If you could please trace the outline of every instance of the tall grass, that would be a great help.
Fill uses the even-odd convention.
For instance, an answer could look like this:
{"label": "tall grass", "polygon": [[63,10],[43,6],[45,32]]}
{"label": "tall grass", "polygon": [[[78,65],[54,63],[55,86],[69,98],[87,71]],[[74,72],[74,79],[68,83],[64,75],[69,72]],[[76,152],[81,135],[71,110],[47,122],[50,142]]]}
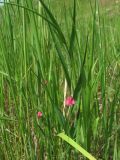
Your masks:
{"label": "tall grass", "polygon": [[[119,9],[119,3],[111,7],[110,13],[96,1],[84,2],[84,5],[78,0],[65,1],[57,3],[52,1],[13,0],[15,1],[7,1],[0,9],[0,99],[0,160],[6,160],[13,159],[17,160],[40,159],[63,159],[67,160],[74,159],[86,159],[80,153],[63,141],[57,136],[59,133],[64,132],[97,159],[116,160],[120,159],[120,114],[119,112],[120,106],[120,42],[119,27],[120,21],[118,17]],[[73,96],[76,102],[73,107],[66,107],[64,103],[67,96]],[[43,115],[40,119],[36,116],[38,111],[41,111]]]}

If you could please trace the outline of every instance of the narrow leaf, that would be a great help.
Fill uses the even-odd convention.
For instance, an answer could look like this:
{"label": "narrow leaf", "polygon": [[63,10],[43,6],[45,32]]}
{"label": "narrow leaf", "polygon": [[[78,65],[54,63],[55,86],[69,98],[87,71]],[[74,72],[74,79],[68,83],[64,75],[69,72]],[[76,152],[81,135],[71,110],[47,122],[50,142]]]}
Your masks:
{"label": "narrow leaf", "polygon": [[76,149],[86,157],[90,160],[96,160],[96,158],[95,158],[89,153],[79,145],[69,137],[63,133],[59,133],[61,134],[58,134],[58,136],[68,143]]}
{"label": "narrow leaf", "polygon": [[70,40],[69,52],[71,59],[73,54],[73,49],[75,41],[75,37],[76,27],[76,0],[74,0],[74,7],[73,12],[72,25],[72,29],[71,33]]}

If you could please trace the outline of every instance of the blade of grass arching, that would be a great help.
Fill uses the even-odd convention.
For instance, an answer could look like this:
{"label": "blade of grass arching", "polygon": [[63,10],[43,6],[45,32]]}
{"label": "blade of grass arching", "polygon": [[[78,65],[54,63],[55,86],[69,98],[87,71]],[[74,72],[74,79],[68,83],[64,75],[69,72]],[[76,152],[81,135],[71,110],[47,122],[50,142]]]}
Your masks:
{"label": "blade of grass arching", "polygon": [[20,10],[22,8],[30,12],[30,13],[34,13],[32,14],[39,16],[48,23],[50,24],[57,30],[56,26],[54,25],[56,24],[54,24],[49,20],[45,17],[39,13],[37,11],[25,6],[18,4],[10,2],[3,2],[7,5],[11,5],[14,6],[19,7]]}
{"label": "blade of grass arching", "polygon": [[[45,17],[39,13],[34,10],[33,9],[31,2],[32,1],[27,1],[27,2],[30,7],[31,8],[29,8],[25,6],[20,5],[13,3],[9,2],[11,3],[7,2],[4,3],[8,5],[13,5],[18,7],[21,8],[25,8],[23,9],[27,10],[33,14],[31,20],[32,18],[32,23],[34,24],[33,27],[34,25],[33,30],[34,28],[35,32],[37,31],[35,21],[34,14],[39,16],[44,20],[55,29],[56,32],[58,32],[58,35],[61,40],[60,41],[64,43],[66,47],[67,51],[68,49],[67,44],[64,36],[57,22],[51,12],[50,13],[50,17],[52,17],[51,20],[52,18],[52,22],[50,21]],[[34,39],[37,39],[37,48],[40,48],[40,45],[38,43],[38,34],[37,33],[35,34],[36,38]],[[48,13],[49,13],[49,9],[47,8]],[[44,3],[44,6],[46,9],[45,5]],[[40,61],[42,61],[41,58]],[[43,2],[42,3],[43,5]]]}
{"label": "blade of grass arching", "polygon": [[48,8],[43,1],[44,0],[39,0],[44,8],[47,14],[51,20],[54,25],[56,26],[56,30],[60,39],[62,43],[64,43],[65,46],[68,51],[68,48],[66,40],[64,35],[58,23],[51,12]]}
{"label": "blade of grass arching", "polygon": [[[39,16],[49,24],[54,27],[57,32],[58,30],[58,26],[57,26],[50,21],[45,17],[43,16],[39,13],[33,10],[32,4],[31,1],[27,1],[28,6],[30,6],[30,8],[20,5],[13,3],[9,3],[7,2],[4,4],[8,5],[12,5],[16,6],[20,8],[22,8],[29,11],[31,14],[31,18],[33,29],[35,33],[34,35],[35,37],[37,49],[37,51],[39,54],[41,49],[40,48],[40,44],[38,36],[39,35],[38,32],[35,20],[35,16],[33,15],[38,15]],[[40,64],[41,68],[40,66],[41,69],[42,77],[44,77],[44,73],[42,63],[42,59],[39,57]]]}
{"label": "blade of grass arching", "polygon": [[65,59],[63,55],[62,56],[62,51],[59,46],[56,38],[53,31],[49,25],[50,30],[53,40],[53,41],[55,45],[56,50],[58,54],[60,61],[62,65],[65,76],[68,84],[69,88],[71,88],[71,81],[68,70],[67,64],[65,63]]}
{"label": "blade of grass arching", "polygon": [[71,58],[73,58],[73,51],[75,40],[76,24],[76,0],[74,0],[73,11],[72,25],[72,29],[70,39],[69,52]]}
{"label": "blade of grass arching", "polygon": [[80,73],[80,75],[77,82],[76,86],[74,90],[73,96],[76,100],[81,89],[82,85],[84,85],[86,80],[85,75],[84,67],[86,58],[88,43],[88,37],[87,35],[86,46],[84,56],[81,68]]}
{"label": "blade of grass arching", "polygon": [[69,137],[63,133],[59,133],[61,134],[58,134],[58,136],[68,143],[81,153],[90,160],[96,160],[96,158],[95,158],[83,148],[74,141]]}

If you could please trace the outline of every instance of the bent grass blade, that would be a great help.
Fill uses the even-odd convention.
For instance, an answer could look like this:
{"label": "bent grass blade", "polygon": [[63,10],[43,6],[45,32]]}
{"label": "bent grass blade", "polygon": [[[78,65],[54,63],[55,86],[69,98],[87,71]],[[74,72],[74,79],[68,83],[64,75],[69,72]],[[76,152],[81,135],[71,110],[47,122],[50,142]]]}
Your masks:
{"label": "bent grass blade", "polygon": [[79,145],[69,137],[63,133],[59,133],[61,134],[58,134],[58,136],[68,143],[76,149],[86,157],[90,160],[96,160],[96,158],[95,158],[89,153]]}

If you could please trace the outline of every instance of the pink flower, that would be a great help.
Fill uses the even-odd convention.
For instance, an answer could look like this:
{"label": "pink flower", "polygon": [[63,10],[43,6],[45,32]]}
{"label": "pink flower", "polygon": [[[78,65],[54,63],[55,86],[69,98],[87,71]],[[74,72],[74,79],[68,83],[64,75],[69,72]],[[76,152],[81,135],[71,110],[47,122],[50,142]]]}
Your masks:
{"label": "pink flower", "polygon": [[40,118],[42,117],[42,112],[39,111],[37,114],[37,117]]}
{"label": "pink flower", "polygon": [[67,97],[67,99],[65,101],[65,105],[68,106],[73,106],[75,103],[75,101],[73,97],[71,96]]}

